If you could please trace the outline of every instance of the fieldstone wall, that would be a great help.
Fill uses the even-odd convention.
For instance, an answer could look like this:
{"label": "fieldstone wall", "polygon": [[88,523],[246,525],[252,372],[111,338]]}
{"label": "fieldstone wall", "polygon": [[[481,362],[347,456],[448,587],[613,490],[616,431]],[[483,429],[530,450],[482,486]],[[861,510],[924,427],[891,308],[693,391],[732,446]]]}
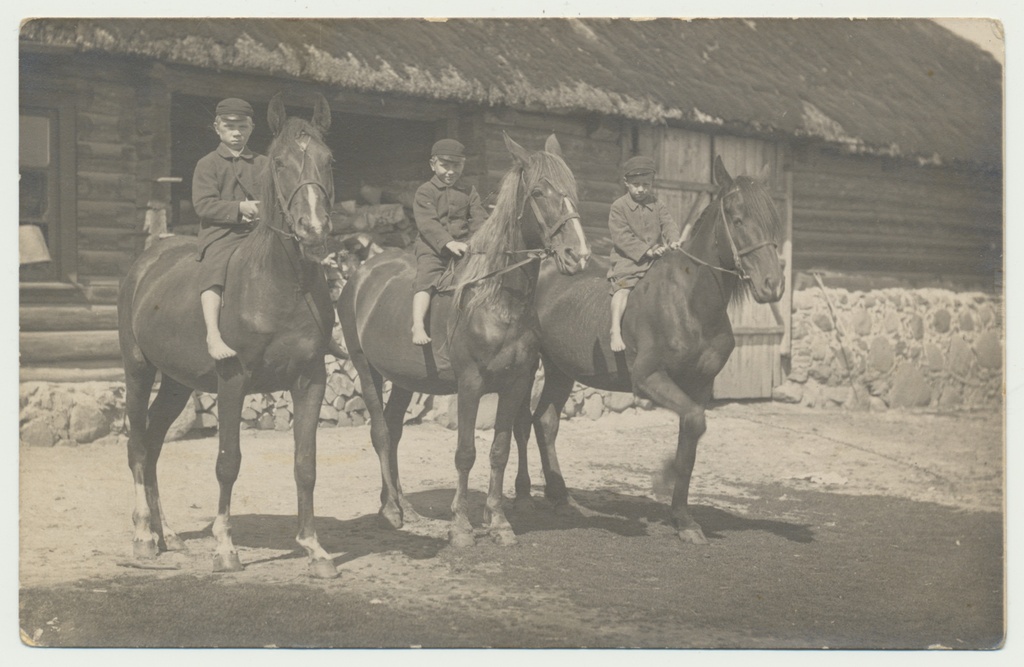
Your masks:
{"label": "fieldstone wall", "polygon": [[[815,287],[794,291],[790,368],[786,382],[774,389],[774,400],[817,408],[840,407],[851,409],[924,408],[947,411],[967,409],[1000,409],[1003,404],[1003,329],[1000,300],[981,293],[960,293],[946,290],[897,288],[863,291]],[[20,441],[27,446],[75,445],[121,437],[128,431],[124,410],[124,385],[120,382],[53,383],[27,382],[20,385]],[[350,361],[327,357],[328,382],[319,422],[322,429],[366,424],[368,417],[358,376]],[[606,413],[653,409],[652,403],[627,393],[605,392],[577,384],[563,411],[563,418],[597,419]],[[243,429],[291,429],[292,409],[289,392],[250,395],[243,404],[242,425]],[[217,428],[216,395],[197,392],[170,430],[169,441],[194,433],[211,433]],[[416,394],[407,413],[407,422],[429,421],[456,428],[455,397]],[[497,396],[484,396],[476,428],[492,429]],[[543,380],[541,373],[531,401],[535,405]],[[336,289],[345,280],[339,273],[331,282]],[[341,341],[340,328],[334,334]]]}
{"label": "fieldstone wall", "polygon": [[1000,299],[981,293],[963,293],[940,289],[907,289],[897,288],[863,291],[815,287],[794,291],[793,303],[791,368],[786,382],[774,390],[773,399],[813,407],[844,407],[856,409],[923,408],[945,410],[1001,408],[1003,400],[1003,329]]}
{"label": "fieldstone wall", "polygon": [[[20,442],[26,446],[72,446],[127,436],[123,382],[56,383],[50,382],[27,382],[20,385]],[[321,407],[319,425],[321,429],[364,425],[368,419],[359,378],[351,362],[327,356],[328,381],[324,401]],[[607,413],[638,409],[652,409],[652,403],[627,393],[603,392],[577,384],[563,411],[563,417],[596,419]],[[290,430],[292,425],[292,406],[289,392],[282,391],[248,396],[243,404],[241,429]],[[190,435],[205,435],[215,432],[218,423],[216,395],[197,391],[168,433],[167,440],[175,440]],[[407,423],[434,422],[453,430],[457,427],[456,397],[415,394],[406,414]],[[493,429],[497,395],[484,396],[479,412],[476,428],[482,430]],[[539,380],[535,385],[532,400],[534,407],[542,385]],[[385,399],[391,388],[385,384]]]}

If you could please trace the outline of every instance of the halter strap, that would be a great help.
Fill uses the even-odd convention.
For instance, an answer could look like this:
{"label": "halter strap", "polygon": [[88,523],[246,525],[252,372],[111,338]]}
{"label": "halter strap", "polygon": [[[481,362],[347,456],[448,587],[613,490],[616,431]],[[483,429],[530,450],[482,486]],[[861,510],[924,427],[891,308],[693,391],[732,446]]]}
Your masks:
{"label": "halter strap", "polygon": [[729,269],[712,264],[693,255],[680,247],[679,250],[685,255],[697,263],[722,272],[734,275],[743,280],[748,281],[752,279],[742,267],[741,258],[767,246],[771,246],[777,249],[777,244],[769,239],[747,247],[741,250],[737,248],[724,208],[724,202],[727,197],[737,191],[733,190],[723,195],[719,200],[719,219],[723,224],[733,257],[735,269]]}

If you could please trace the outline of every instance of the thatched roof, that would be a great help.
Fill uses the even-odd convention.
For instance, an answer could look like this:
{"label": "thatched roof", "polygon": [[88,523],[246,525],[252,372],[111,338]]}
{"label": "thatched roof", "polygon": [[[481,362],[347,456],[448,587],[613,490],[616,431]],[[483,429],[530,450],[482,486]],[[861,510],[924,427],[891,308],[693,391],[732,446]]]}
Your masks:
{"label": "thatched roof", "polygon": [[589,19],[459,19],[440,22],[412,19],[43,19],[23,25],[21,43],[143,57],[182,65],[289,76],[333,86],[473,104],[595,113],[648,121],[720,126],[742,131],[824,139],[855,150],[938,161],[963,161],[985,166],[1002,165],[1002,68],[989,54],[930,21],[913,19],[721,19],[640,21]]}

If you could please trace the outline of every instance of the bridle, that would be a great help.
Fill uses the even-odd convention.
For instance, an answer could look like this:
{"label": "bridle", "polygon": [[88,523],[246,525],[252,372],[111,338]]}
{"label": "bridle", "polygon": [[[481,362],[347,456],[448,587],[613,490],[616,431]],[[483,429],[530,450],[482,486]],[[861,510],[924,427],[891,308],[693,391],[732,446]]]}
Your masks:
{"label": "bridle", "polygon": [[[318,168],[316,168],[316,173],[310,178],[301,181],[294,187],[289,195],[285,198],[278,184],[276,173],[271,174],[275,187],[274,188],[278,206],[287,224],[288,230],[278,228],[267,222],[267,226],[284,238],[301,241],[300,237],[295,232],[295,222],[290,210],[293,201],[297,194],[306,186],[312,186],[320,190],[328,202],[332,199],[331,193],[323,183],[323,179]],[[308,136],[306,141],[298,141],[302,154],[302,160],[299,171],[300,175],[305,173],[307,152],[309,141]]]}
{"label": "bridle", "polygon": [[485,274],[465,283],[466,286],[510,272],[533,262],[554,255],[554,251],[551,247],[554,236],[569,222],[573,220],[582,221],[575,206],[569,207],[565,206],[565,201],[571,201],[568,195],[557,188],[545,176],[538,180],[534,185],[542,181],[547,183],[561,198],[562,208],[566,210],[555,224],[549,227],[537,203],[530,195],[531,190],[526,183],[524,170],[520,170],[520,179],[524,192],[523,198],[518,207],[517,221],[521,221],[525,211],[527,199],[529,201],[543,238],[544,249],[507,250],[506,254],[513,256],[525,256],[525,258]]}
{"label": "bridle", "polygon": [[[543,182],[545,183],[560,196],[564,212],[554,224],[549,226],[541,211],[539,206],[531,194],[532,189],[525,181],[525,170],[520,170],[520,179],[524,192],[522,201],[518,209],[517,220],[521,220],[525,212],[525,202],[528,200],[540,228],[546,255],[552,254],[551,246],[554,238],[569,221],[582,221],[576,206],[565,206],[566,202],[571,202],[568,194],[555,187],[547,177],[542,177],[532,185],[536,186]],[[536,251],[524,251],[528,252],[538,252]]]}
{"label": "bridle", "polygon": [[738,248],[732,233],[724,207],[725,200],[732,194],[737,194],[738,190],[734,189],[722,195],[719,199],[719,213],[716,219],[716,223],[720,220],[723,224],[733,258],[734,270],[712,264],[695,256],[683,249],[679,248],[686,256],[700,264],[721,272],[732,274],[745,281],[752,281],[751,277],[743,267],[740,259],[766,246],[771,246],[777,249],[777,244],[771,240],[764,240],[742,249]]}
{"label": "bridle", "polygon": [[[276,172],[270,171],[278,207],[287,225],[287,230],[276,227],[269,220],[264,223],[268,228],[277,233],[277,238],[281,242],[298,284],[298,288],[304,299],[308,309],[324,339],[330,342],[331,334],[315,304],[304,273],[301,268],[301,259],[295,256],[297,250],[304,256],[306,251],[302,246],[301,238],[295,233],[295,221],[289,209],[298,192],[307,186],[314,186],[322,192],[327,202],[331,202],[332,194],[324,184],[319,168],[313,163],[315,170],[314,178],[308,178],[299,182],[285,198],[278,183]],[[302,154],[299,172],[300,176],[305,173],[307,152],[309,141],[308,136],[306,141],[298,141]],[[285,243],[286,238],[292,240],[294,244]]]}

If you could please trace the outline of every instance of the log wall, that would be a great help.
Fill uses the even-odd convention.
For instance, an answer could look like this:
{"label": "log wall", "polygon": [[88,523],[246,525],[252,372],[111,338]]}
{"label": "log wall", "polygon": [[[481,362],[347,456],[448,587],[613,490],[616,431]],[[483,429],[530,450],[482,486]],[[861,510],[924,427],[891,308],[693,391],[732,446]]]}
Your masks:
{"label": "log wall", "polygon": [[806,149],[795,151],[792,167],[793,179],[794,270],[801,271],[830,271],[907,278],[919,284],[998,291],[1001,281],[1003,211],[1002,206],[1002,175],[948,167],[910,165],[880,158],[853,156]]}

